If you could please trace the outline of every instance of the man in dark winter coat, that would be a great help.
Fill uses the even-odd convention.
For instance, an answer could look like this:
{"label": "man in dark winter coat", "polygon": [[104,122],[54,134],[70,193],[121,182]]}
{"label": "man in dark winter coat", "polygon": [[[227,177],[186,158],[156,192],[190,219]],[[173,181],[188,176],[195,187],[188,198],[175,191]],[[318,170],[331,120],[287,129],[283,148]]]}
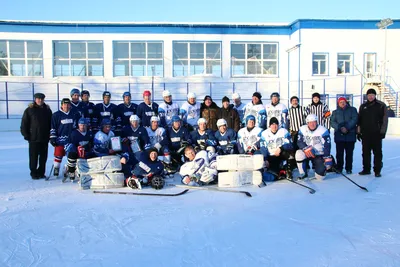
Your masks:
{"label": "man in dark winter coat", "polygon": [[49,136],[51,125],[52,111],[48,105],[44,103],[45,94],[37,93],[34,96],[34,102],[30,103],[28,107],[24,112],[21,122],[21,133],[29,143],[29,158],[30,174],[33,179],[45,178],[45,170],[48,153],[48,145],[50,134]]}
{"label": "man in dark winter coat", "polygon": [[224,96],[222,99],[222,106],[219,110],[219,113],[218,118],[220,119],[224,119],[227,123],[227,127],[233,129],[236,133],[239,131],[240,127],[240,118],[238,113],[236,109],[233,108],[233,105],[230,104],[230,101],[228,97]]}
{"label": "man in dark winter coat", "polygon": [[346,100],[343,96],[338,99],[338,108],[333,111],[330,122],[331,122],[331,126],[334,130],[334,139],[336,144],[336,148],[337,170],[342,172],[344,164],[344,152],[346,152],[346,162],[345,167],[347,175],[352,173],[353,153],[355,145],[356,139],[356,126],[358,118],[357,112],[356,108],[349,106]]}
{"label": "man in dark winter coat", "polygon": [[373,89],[368,89],[367,94],[367,102],[360,105],[359,111],[357,133],[357,139],[362,140],[363,170],[358,174],[363,175],[369,175],[371,168],[371,149],[374,154],[374,167],[375,177],[381,177],[381,170],[383,166],[382,159],[383,158],[382,151],[382,141],[385,137],[388,124],[387,109],[384,103],[376,99],[376,91]]}
{"label": "man in dark winter coat", "polygon": [[213,131],[219,130],[218,129],[216,124],[219,118],[218,119],[219,108],[209,95],[205,96],[204,101],[201,105],[200,111],[201,117],[202,118],[206,119],[207,123],[207,128],[212,130]]}

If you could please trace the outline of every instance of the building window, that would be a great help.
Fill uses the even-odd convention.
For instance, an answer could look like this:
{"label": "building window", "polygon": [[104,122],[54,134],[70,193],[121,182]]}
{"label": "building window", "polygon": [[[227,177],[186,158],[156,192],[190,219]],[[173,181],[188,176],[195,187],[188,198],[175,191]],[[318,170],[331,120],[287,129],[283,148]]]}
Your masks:
{"label": "building window", "polygon": [[372,74],[376,72],[376,53],[365,53],[364,56],[364,74]]}
{"label": "building window", "polygon": [[278,76],[278,43],[254,43],[232,42],[231,45],[231,56],[232,76],[253,76],[257,75],[270,76]]}
{"label": "building window", "polygon": [[177,42],[179,41],[173,43],[173,77],[182,76],[195,76],[197,75],[202,76],[206,75],[218,77],[221,77],[222,73],[221,60],[221,42]]}
{"label": "building window", "polygon": [[14,41],[0,40],[0,76],[43,76],[43,47],[41,41]]}
{"label": "building window", "polygon": [[54,76],[104,76],[103,49],[103,41],[53,41],[54,71]]}
{"label": "building window", "polygon": [[337,71],[338,75],[352,74],[353,70],[353,54],[338,54],[338,60]]}
{"label": "building window", "polygon": [[114,72],[114,76],[132,76],[136,77],[143,76],[156,76],[163,77],[163,42],[152,42],[118,41],[113,42]]}
{"label": "building window", "polygon": [[328,73],[328,54],[326,53],[313,53],[312,66],[313,71],[313,75],[327,75]]}

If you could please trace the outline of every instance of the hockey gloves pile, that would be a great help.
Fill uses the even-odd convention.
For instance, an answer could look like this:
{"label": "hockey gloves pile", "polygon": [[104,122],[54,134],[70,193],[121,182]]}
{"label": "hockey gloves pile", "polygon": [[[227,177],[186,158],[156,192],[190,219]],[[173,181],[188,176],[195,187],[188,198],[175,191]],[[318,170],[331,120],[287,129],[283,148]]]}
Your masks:
{"label": "hockey gloves pile", "polygon": [[307,158],[315,158],[315,152],[314,148],[310,145],[306,147],[303,150],[303,151],[305,154]]}

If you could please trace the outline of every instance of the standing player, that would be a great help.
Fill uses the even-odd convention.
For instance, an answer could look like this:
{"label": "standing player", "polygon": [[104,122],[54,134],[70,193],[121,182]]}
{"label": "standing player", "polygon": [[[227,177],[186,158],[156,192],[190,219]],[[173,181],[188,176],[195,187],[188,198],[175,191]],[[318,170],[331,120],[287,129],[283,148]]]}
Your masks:
{"label": "standing player", "polygon": [[184,124],[187,125],[187,126],[190,131],[197,128],[197,122],[200,117],[200,110],[201,106],[200,103],[196,102],[196,94],[191,92],[192,93],[188,93],[187,98],[187,102],[185,102],[182,106],[180,110],[180,114]]}
{"label": "standing player", "polygon": [[239,94],[238,93],[234,93],[232,96],[233,102],[234,100],[234,104],[233,108],[237,110],[240,119],[241,125],[240,127],[243,128],[244,126],[243,122],[244,118],[244,114],[245,108],[246,105],[241,101],[241,98]]}
{"label": "standing player", "polygon": [[122,130],[126,125],[127,127],[130,123],[129,120],[131,116],[136,114],[138,105],[134,103],[131,102],[131,93],[129,92],[124,92],[122,96],[123,98],[123,103],[119,104],[114,111],[115,124],[116,126],[114,131],[116,135],[120,135]]}
{"label": "standing player", "polygon": [[103,103],[99,103],[95,105],[94,112],[95,114],[93,118],[93,125],[95,128],[99,126],[97,125],[103,121],[103,119],[108,119],[111,121],[111,125],[114,126],[114,118],[113,114],[115,107],[116,109],[116,104],[110,103],[111,99],[111,93],[107,91],[104,91],[102,95],[103,99]]}
{"label": "standing player", "polygon": [[240,154],[255,154],[253,153],[260,149],[260,140],[262,129],[259,127],[255,126],[256,120],[254,116],[249,114],[246,118],[246,127],[239,130],[238,135],[238,150]]}
{"label": "standing player", "polygon": [[266,122],[267,118],[266,116],[266,112],[261,99],[262,97],[260,93],[259,92],[255,92],[252,97],[252,101],[245,106],[244,111],[244,117],[243,122],[246,126],[247,124],[247,117],[251,115],[255,118],[255,126],[259,127],[260,128],[265,129]]}
{"label": "standing player", "polygon": [[83,103],[79,100],[80,98],[81,93],[79,89],[75,88],[70,91],[71,101],[71,112],[79,113],[78,117],[83,117],[84,113],[84,107]]}
{"label": "standing player", "polygon": [[143,92],[143,97],[144,101],[138,105],[137,112],[137,114],[141,121],[141,125],[144,127],[150,127],[151,123],[150,122],[151,117],[154,116],[158,116],[158,109],[159,107],[157,103],[153,102],[151,102],[151,92],[147,90]]}
{"label": "standing player", "polygon": [[217,153],[221,155],[232,154],[238,153],[236,149],[235,149],[237,141],[237,136],[236,132],[232,129],[227,127],[227,122],[223,119],[219,119],[217,122],[218,131],[215,132],[215,137],[217,144]]}
{"label": "standing player", "polygon": [[170,91],[166,90],[162,93],[164,101],[164,102],[159,105],[158,111],[160,119],[160,126],[164,127],[165,128],[170,127],[172,123],[172,117],[178,115],[180,111],[179,106],[177,103],[173,103],[172,98]]}
{"label": "standing player", "polygon": [[97,129],[92,129],[93,118],[94,114],[94,107],[95,107],[94,103],[90,102],[89,100],[90,96],[90,92],[87,90],[82,90],[81,95],[82,102],[81,102],[83,106],[83,117],[87,119],[88,124],[88,128],[92,130],[96,130]]}
{"label": "standing player", "polygon": [[284,104],[280,103],[280,97],[279,93],[275,92],[273,93],[272,93],[270,97],[271,99],[271,103],[267,104],[265,107],[267,118],[271,118],[275,117],[278,121],[279,123],[279,127],[282,128],[288,129],[287,118],[288,114],[288,110],[286,106]]}

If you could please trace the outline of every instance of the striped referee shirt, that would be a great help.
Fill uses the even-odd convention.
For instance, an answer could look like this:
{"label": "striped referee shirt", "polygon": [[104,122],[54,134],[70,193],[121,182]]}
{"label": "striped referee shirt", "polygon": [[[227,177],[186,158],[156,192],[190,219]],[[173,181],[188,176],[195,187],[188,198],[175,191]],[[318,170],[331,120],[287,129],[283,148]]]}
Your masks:
{"label": "striped referee shirt", "polygon": [[301,126],[305,125],[306,112],[305,108],[299,105],[296,107],[291,106],[288,113],[289,121],[289,126],[290,132],[294,131],[298,132]]}
{"label": "striped referee shirt", "polygon": [[328,106],[325,104],[321,102],[317,103],[319,104],[309,104],[306,109],[306,111],[307,115],[311,114],[315,114],[317,116],[318,120],[318,124],[323,126],[327,128],[328,129],[330,129],[330,118],[331,114]]}

